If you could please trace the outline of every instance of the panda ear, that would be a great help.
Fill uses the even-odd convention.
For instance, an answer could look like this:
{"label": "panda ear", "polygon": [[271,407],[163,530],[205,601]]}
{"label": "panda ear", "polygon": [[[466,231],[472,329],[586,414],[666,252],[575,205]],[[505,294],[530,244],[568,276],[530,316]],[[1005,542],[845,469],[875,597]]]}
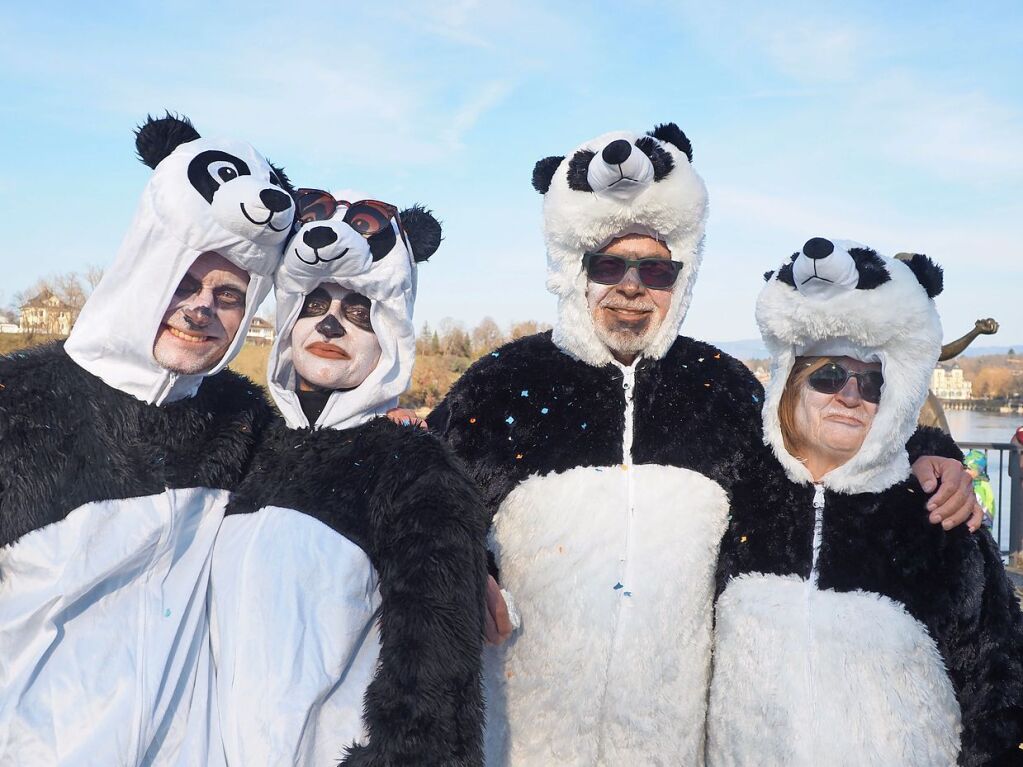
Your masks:
{"label": "panda ear", "polygon": [[927,293],[930,298],[934,298],[943,291],[943,269],[924,254],[899,254],[901,260],[907,264]]}
{"label": "panda ear", "polygon": [[763,275],[763,278],[765,282],[769,282],[772,277],[774,274],[774,270],[768,270],[770,271],[766,271]]}
{"label": "panda ear", "polygon": [[425,260],[432,256],[438,248],[442,239],[442,231],[440,223],[429,210],[420,205],[415,205],[400,212],[400,219],[414,259],[417,263]]}
{"label": "panda ear", "polygon": [[691,143],[682,130],[674,123],[664,123],[656,126],[654,130],[647,134],[661,141],[669,143],[673,145],[685,154],[690,162],[692,162],[692,147]]}
{"label": "panda ear", "polygon": [[294,199],[296,198],[296,191],[287,175],[286,174],[284,168],[276,165],[268,161],[268,163],[277,177],[281,187]]}
{"label": "panda ear", "polygon": [[139,158],[143,163],[153,169],[179,145],[201,137],[187,117],[173,115],[168,111],[164,117],[157,118],[147,115],[146,121],[136,129],[136,147]]}
{"label": "panda ear", "polygon": [[544,194],[548,191],[554,175],[558,167],[564,159],[564,156],[550,156],[540,160],[535,164],[532,176],[532,185],[539,193]]}

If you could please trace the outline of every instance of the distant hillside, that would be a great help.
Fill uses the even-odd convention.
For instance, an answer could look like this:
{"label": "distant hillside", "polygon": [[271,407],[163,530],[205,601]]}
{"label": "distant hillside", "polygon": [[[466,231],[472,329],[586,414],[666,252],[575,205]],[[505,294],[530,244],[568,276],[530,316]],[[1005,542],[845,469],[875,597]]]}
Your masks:
{"label": "distant hillside", "polygon": [[[769,356],[763,342],[759,339],[744,339],[735,341],[715,342],[710,342],[732,356],[742,360],[761,359]],[[1017,355],[1023,355],[1023,342],[1019,343],[995,346],[973,344],[960,356],[965,357],[996,356],[1005,356],[1011,349]]]}

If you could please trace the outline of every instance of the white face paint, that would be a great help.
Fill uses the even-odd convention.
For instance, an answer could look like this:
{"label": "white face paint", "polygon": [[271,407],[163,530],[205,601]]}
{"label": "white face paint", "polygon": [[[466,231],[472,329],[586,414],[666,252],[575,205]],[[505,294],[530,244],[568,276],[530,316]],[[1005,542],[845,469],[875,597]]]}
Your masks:
{"label": "white face paint", "polygon": [[333,283],[323,283],[308,295],[291,334],[292,353],[299,391],[352,389],[362,384],[377,365],[381,352],[380,344],[370,324],[370,299]]}

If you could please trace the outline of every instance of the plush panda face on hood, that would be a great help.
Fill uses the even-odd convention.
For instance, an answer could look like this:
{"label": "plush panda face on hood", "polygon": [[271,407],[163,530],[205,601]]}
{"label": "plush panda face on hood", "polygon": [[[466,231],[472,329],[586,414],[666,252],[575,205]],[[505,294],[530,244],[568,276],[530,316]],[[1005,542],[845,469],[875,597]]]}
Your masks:
{"label": "plush panda face on hood", "polygon": [[[413,319],[417,263],[431,257],[441,242],[441,225],[426,209],[417,206],[404,210],[368,239],[344,220],[349,209],[341,205],[329,220],[308,222],[288,241],[283,259],[274,279],[277,308],[276,336],[268,364],[269,391],[289,426],[344,429],[360,425],[396,406],[398,397],[409,386],[415,354]],[[324,283],[332,283],[370,299],[370,323],[380,347],[379,361],[366,378],[357,387],[332,393],[314,425],[308,422],[296,393],[298,382],[292,336],[307,296]]]}
{"label": "plush panda face on hood", "polygon": [[657,359],[663,356],[675,340],[688,307],[700,262],[708,198],[703,181],[691,167],[692,150],[689,140],[676,125],[668,123],[646,134],[613,131],[586,142],[565,156],[548,157],[535,164],[533,186],[544,195],[544,231],[548,257],[548,289],[558,297],[558,315],[552,339],[565,352],[592,365],[605,365],[613,360],[611,353],[595,332],[586,301],[587,280],[582,265],[583,253],[601,248],[614,238],[629,233],[647,234],[666,243],[672,259],[684,264],[673,289],[670,307],[661,326],[641,355]]}
{"label": "plush panda face on hood", "polygon": [[806,466],[787,452],[782,437],[778,405],[797,356],[846,356],[865,362],[881,362],[884,384],[873,422],[857,455],[820,481],[838,492],[878,492],[906,478],[910,469],[904,445],[913,432],[941,349],[942,329],[933,298],[942,291],[942,270],[925,256],[916,254],[906,260],[888,259],[857,243],[816,237],[810,240],[779,270],[765,275],[767,282],[757,301],[756,316],[764,340],[772,357],[771,380],[767,387],[763,413],[765,438],[793,481],[803,483],[813,481]]}
{"label": "plush panda face on hood", "polygon": [[[203,377],[223,370],[242,346],[250,321],[268,291],[296,213],[293,200],[284,187],[286,182],[257,151],[247,144],[235,140],[203,139],[187,119],[168,116],[158,119],[149,118],[137,131],[136,147],[141,159],[155,171],[146,185],[134,219],[117,256],[84,307],[64,348],[74,361],[112,386],[148,403],[159,404],[194,395]],[[180,282],[199,255],[209,252],[216,253],[249,274],[244,317],[227,353],[208,371],[194,375],[173,373],[157,364],[152,349],[164,315]]]}

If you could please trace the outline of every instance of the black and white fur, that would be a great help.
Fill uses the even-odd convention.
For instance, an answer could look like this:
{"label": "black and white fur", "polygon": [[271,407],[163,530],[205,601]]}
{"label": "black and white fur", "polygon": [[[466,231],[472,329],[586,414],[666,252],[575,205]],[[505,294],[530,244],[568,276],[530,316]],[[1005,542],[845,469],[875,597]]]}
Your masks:
{"label": "black and white fur", "polygon": [[[409,384],[415,347],[412,323],[417,264],[433,254],[440,242],[440,225],[425,208],[409,208],[368,241],[338,216],[329,221],[307,223],[292,237],[276,276],[277,336],[268,365],[268,388],[280,411],[229,508],[212,559],[210,605],[225,758],[228,765],[268,764],[421,765],[429,767],[476,767],[481,764],[483,711],[480,673],[483,627],[486,522],[478,492],[448,448],[433,435],[380,418]],[[317,415],[304,412],[291,353],[291,333],[306,296],[326,281],[360,293],[372,301],[370,320],[381,349],[380,361],[359,387],[331,392]],[[265,668],[267,658],[288,657],[286,668]]]}
{"label": "black and white fur", "polygon": [[[243,341],[247,324],[268,289],[295,208],[263,157],[242,141],[202,139],[187,120],[169,117],[148,121],[139,129],[136,149],[154,170],[116,260],[87,302],[67,342],[0,357],[0,657],[0,762],[60,764],[208,764],[215,722],[206,602],[210,557],[231,489],[236,488],[270,419],[270,408],[256,386],[224,369]],[[180,376],[159,366],[151,353],[163,314],[180,280],[197,256],[214,250],[250,274],[246,315],[233,345],[210,373]],[[244,218],[241,204],[259,223]]]}
{"label": "black and white fur", "polygon": [[[758,503],[735,501],[719,559],[714,670],[708,721],[708,765],[963,765],[1020,764],[1023,733],[1023,620],[991,535],[959,528],[946,532],[927,521],[926,496],[910,473],[904,442],[913,429],[941,343],[940,323],[931,298],[940,291],[941,270],[922,255],[901,263],[854,243],[813,238],[777,274],[771,273],[758,301],[757,318],[774,361],[764,409],[764,435],[784,473],[776,473],[759,492],[774,503],[768,514]],[[858,455],[814,484],[804,465],[785,451],[778,420],[778,402],[796,356],[842,356],[881,361],[885,382],[873,424]]]}

